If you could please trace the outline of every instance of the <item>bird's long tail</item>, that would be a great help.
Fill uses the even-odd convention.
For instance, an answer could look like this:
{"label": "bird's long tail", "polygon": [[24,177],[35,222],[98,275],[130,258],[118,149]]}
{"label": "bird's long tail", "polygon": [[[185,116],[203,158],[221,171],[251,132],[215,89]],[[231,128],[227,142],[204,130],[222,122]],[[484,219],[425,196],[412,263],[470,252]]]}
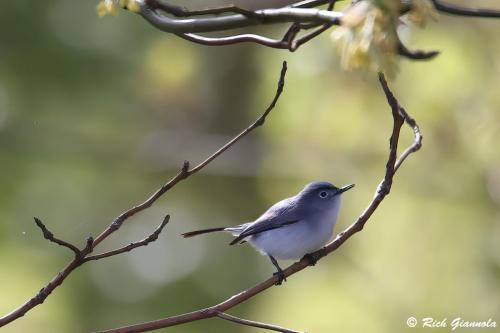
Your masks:
{"label": "bird's long tail", "polygon": [[181,234],[184,238],[187,238],[195,236],[202,234],[216,232],[223,231],[227,228],[223,227],[218,227],[220,228],[213,228],[198,230],[188,232]]}

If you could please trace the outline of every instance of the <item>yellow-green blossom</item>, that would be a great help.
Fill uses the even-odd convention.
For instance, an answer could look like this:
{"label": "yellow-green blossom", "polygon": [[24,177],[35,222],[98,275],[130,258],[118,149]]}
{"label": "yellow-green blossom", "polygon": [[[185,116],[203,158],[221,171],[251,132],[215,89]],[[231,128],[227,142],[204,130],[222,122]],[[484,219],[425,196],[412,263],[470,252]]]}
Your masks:
{"label": "yellow-green blossom", "polygon": [[389,76],[394,76],[398,67],[396,52],[397,41],[396,26],[398,17],[397,12],[399,7],[392,1],[360,1],[355,4],[346,10],[342,19],[342,25],[332,33],[332,38],[335,42],[339,51],[341,58],[341,64],[343,68],[348,70],[357,69],[368,69],[372,71],[383,71]]}
{"label": "yellow-green blossom", "polygon": [[413,0],[411,5],[411,9],[407,16],[409,21],[423,28],[427,22],[428,18],[436,20],[439,16],[432,3],[428,0]]}
{"label": "yellow-green blossom", "polygon": [[127,9],[134,12],[137,12],[141,9],[137,0],[101,0],[97,6],[97,12],[100,17],[106,16],[107,15],[111,15],[116,16],[118,13],[118,9],[123,8]]}

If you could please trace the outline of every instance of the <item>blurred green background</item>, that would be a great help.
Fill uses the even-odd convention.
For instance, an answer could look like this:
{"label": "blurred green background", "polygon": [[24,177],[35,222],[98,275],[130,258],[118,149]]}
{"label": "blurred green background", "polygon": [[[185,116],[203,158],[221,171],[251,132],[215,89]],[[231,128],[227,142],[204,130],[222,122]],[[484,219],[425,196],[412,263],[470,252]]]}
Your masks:
{"label": "blurred green background", "polygon": [[[328,33],[293,53],[249,44],[216,48],[195,45],[153,29],[141,17],[122,11],[118,17],[97,18],[94,1],[58,0],[34,1],[6,1],[0,13],[0,312],[4,315],[35,294],[72,257],[69,252],[45,241],[31,219],[39,216],[57,236],[82,246],[86,236],[98,234],[121,211],[141,201],[177,172],[184,159],[196,164],[252,121],[265,108],[273,96],[282,60],[290,62],[284,94],[267,123],[202,171],[170,191],[154,207],[132,219],[98,250],[110,249],[146,236],[168,212],[173,218],[157,242],[131,253],[86,265],[75,272],[45,303],[2,330],[8,332],[85,332],[160,318],[212,305],[264,279],[274,271],[271,263],[248,246],[227,247],[230,237],[222,234],[183,240],[178,234],[198,228],[237,224],[254,219],[277,200],[294,194],[310,181],[325,180],[341,185],[353,182],[358,186],[346,195],[336,232],[350,224],[369,202],[384,171],[392,116],[374,74],[343,73]],[[390,84],[403,105],[418,121],[424,133],[424,149],[410,158],[395,178],[393,190],[364,230],[316,266],[290,278],[282,287],[271,289],[230,311],[234,315],[310,332],[425,332],[422,328],[409,329],[405,324],[408,316],[474,320],[500,319],[500,58],[499,21],[444,16],[424,29],[402,29],[403,38],[413,47],[442,50],[442,54],[431,62],[401,61],[400,74]],[[244,327],[215,318],[168,329],[173,332],[258,332],[255,328]],[[264,32],[279,37],[284,27],[271,27]],[[402,144],[410,144],[413,134],[405,128]],[[498,6],[494,0],[479,2],[485,6]]]}

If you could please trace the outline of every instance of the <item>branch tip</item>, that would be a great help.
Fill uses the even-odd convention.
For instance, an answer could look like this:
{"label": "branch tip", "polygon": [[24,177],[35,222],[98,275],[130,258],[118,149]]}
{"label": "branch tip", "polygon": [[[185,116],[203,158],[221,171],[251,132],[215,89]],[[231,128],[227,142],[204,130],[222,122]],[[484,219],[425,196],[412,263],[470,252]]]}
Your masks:
{"label": "branch tip", "polygon": [[435,50],[428,51],[420,50],[412,50],[408,48],[399,40],[398,41],[397,46],[397,50],[398,54],[409,59],[414,60],[430,60],[434,58],[442,52]]}
{"label": "branch tip", "polygon": [[186,159],[183,163],[182,167],[181,168],[181,173],[186,174],[189,172],[190,162],[187,160]]}
{"label": "branch tip", "polygon": [[94,245],[94,239],[92,236],[88,236],[86,240],[86,244],[85,248],[81,251],[80,252],[79,259],[82,259],[93,251]]}
{"label": "branch tip", "polygon": [[75,255],[76,256],[80,255],[80,250],[74,245],[70,243],[60,239],[56,238],[53,233],[49,230],[41,220],[40,218],[34,217],[35,224],[41,229],[44,238],[51,242],[67,248],[71,250]]}

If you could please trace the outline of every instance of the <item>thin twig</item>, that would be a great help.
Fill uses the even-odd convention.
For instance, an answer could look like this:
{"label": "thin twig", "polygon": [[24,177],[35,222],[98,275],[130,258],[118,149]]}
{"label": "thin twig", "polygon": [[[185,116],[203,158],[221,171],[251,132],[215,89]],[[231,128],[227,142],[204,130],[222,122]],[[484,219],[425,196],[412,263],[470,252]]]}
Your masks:
{"label": "thin twig", "polygon": [[292,51],[296,51],[300,46],[308,42],[321,34],[328,29],[333,25],[327,24],[324,25],[308,33],[293,41],[291,44],[290,50]]}
{"label": "thin twig", "polygon": [[400,40],[398,40],[397,45],[397,50],[398,54],[409,59],[416,60],[430,60],[437,56],[441,52],[433,50],[431,51],[415,50],[411,50],[406,47]]}
{"label": "thin twig", "polygon": [[105,258],[128,252],[138,247],[146,246],[150,243],[158,239],[158,237],[166,225],[169,221],[170,217],[171,216],[167,215],[162,222],[154,231],[154,232],[144,239],[143,240],[131,243],[128,245],[114,250],[91,256],[87,256],[84,260],[85,261],[99,260]]}
{"label": "thin twig", "polygon": [[[283,62],[276,92],[274,98],[261,116],[251,125],[245,129],[235,137],[192,169],[189,169],[189,162],[185,161],[179,172],[169,181],[149,197],[146,201],[123,212],[98,236],[94,240],[91,236],[87,240],[85,248],[70,262],[44,287],[33,297],[22,305],[8,314],[0,318],[0,328],[23,316],[34,307],[43,303],[48,296],[79,266],[86,262],[85,257],[94,250],[94,248],[113,233],[117,231],[126,220],[132,216],[150,207],[165,193],[181,181],[194,174],[199,171],[233,145],[256,128],[264,124],[266,118],[275,106],[283,90],[287,66],[286,62]],[[131,245],[122,248],[88,258],[95,260],[126,252]],[[149,237],[144,240],[139,242],[139,246],[143,246],[148,243]],[[154,237],[155,234],[161,232],[163,226],[161,225],[150,237]],[[44,232],[44,235],[51,236]]]}
{"label": "thin twig", "polygon": [[[389,154],[383,179],[377,188],[373,199],[357,220],[342,232],[331,242],[321,249],[310,255],[318,260],[333,252],[356,233],[362,230],[369,219],[390,191],[392,184],[393,177],[399,167],[410,154],[420,149],[422,137],[415,121],[400,107],[399,103],[390,90],[384,77],[380,73],[379,80],[387,99],[388,103],[391,108],[393,120],[393,127],[390,139]],[[192,312],[143,323],[102,331],[100,333],[136,333],[149,331],[214,317],[244,302],[265,290],[273,287],[278,279],[277,275],[266,280],[229,298],[218,304]],[[397,152],[401,126],[406,122],[412,128],[415,134],[415,141],[401,156],[397,161]],[[284,270],[284,276],[288,277],[304,269],[312,264],[309,258],[305,257]]]}
{"label": "thin twig", "polygon": [[242,43],[250,42],[262,45],[273,48],[280,49],[289,49],[289,43],[283,40],[273,39],[262,36],[255,34],[245,34],[235,35],[224,37],[207,37],[196,34],[190,33],[186,33],[184,34],[176,34],[180,37],[186,40],[199,44],[210,46],[217,46],[230,45]]}
{"label": "thin twig", "polygon": [[163,1],[153,0],[145,0],[145,2],[150,8],[163,10],[165,12],[173,15],[177,17],[186,17],[208,15],[217,15],[229,13],[233,13],[240,14],[244,15],[248,17],[257,17],[255,13],[249,10],[238,7],[234,5],[230,5],[218,7],[213,7],[204,9],[196,10],[190,10],[185,7],[171,4],[167,3]]}
{"label": "thin twig", "polygon": [[45,239],[46,239],[61,246],[65,247],[71,250],[77,257],[80,256],[81,252],[76,246],[65,241],[57,238],[53,235],[53,233],[49,231],[42,221],[38,218],[34,216],[34,220],[36,224],[41,230]]}
{"label": "thin twig", "polygon": [[292,24],[282,39],[274,39],[255,34],[242,34],[223,37],[207,37],[191,33],[177,34],[177,36],[189,41],[199,44],[210,46],[215,46],[230,45],[250,42],[277,49],[287,49],[291,50],[296,36],[301,29],[298,24]]}
{"label": "thin twig", "polygon": [[283,91],[284,86],[285,82],[285,77],[287,69],[287,64],[284,60],[281,70],[276,92],[274,98],[266,109],[250,126],[245,129],[239,134],[202,162],[198,165],[189,171],[188,174],[191,175],[197,172],[208,164],[221,154],[232,146],[238,141],[245,136],[254,129],[263,125],[266,119],[269,114],[275,107],[277,102]]}
{"label": "thin twig", "polygon": [[[296,50],[302,45],[308,42],[321,34],[325,31],[332,27],[332,24],[324,24],[318,28],[291,42],[290,50],[292,51],[292,52]],[[336,0],[331,0],[328,5],[327,9],[328,11],[332,11],[333,10],[336,3]]]}
{"label": "thin twig", "polygon": [[264,323],[241,318],[234,316],[228,314],[223,312],[218,312],[217,317],[230,321],[243,325],[255,327],[279,332],[288,333],[305,333],[298,331],[292,330],[278,326]]}

